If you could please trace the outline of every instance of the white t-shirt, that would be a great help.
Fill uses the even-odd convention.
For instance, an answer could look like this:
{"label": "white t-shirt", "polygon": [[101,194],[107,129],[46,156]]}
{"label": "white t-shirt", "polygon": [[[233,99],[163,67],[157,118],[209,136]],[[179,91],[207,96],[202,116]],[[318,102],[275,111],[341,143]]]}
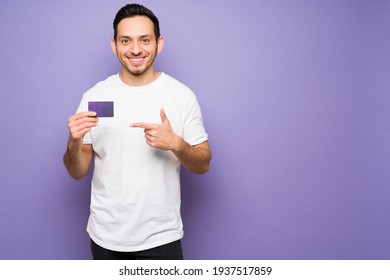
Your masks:
{"label": "white t-shirt", "polygon": [[92,240],[104,248],[117,251],[138,251],[148,249],[181,239],[184,235],[180,212],[180,162],[171,151],[164,151],[150,147],[145,141],[143,129],[130,127],[130,123],[136,122],[161,123],[160,108],[164,108],[166,114],[176,134],[192,145],[199,144],[209,139],[203,125],[201,111],[195,95],[190,89],[167,74],[161,73],[160,77],[150,84],[139,87],[132,87],[123,83],[118,74],[111,76],[96,85],[84,94],[77,112],[88,111],[88,101],[114,101],[114,117],[99,118],[98,126],[93,128],[84,138],[84,144],[92,144],[95,155],[94,169],[92,181],[90,215],[87,230]]}

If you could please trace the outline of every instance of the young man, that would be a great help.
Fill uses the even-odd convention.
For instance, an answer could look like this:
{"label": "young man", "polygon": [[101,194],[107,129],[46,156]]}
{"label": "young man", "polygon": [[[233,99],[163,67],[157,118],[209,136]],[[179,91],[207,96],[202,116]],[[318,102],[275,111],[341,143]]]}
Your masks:
{"label": "young man", "polygon": [[[203,126],[200,108],[193,92],[187,87],[165,73],[156,72],[154,68],[154,59],[163,50],[164,39],[160,34],[158,18],[148,9],[138,4],[129,4],[119,10],[114,20],[114,36],[111,41],[112,50],[122,64],[121,72],[97,84],[84,94],[76,114],[68,118],[69,136],[64,162],[70,176],[78,180],[86,175],[94,158],[94,168],[92,184],[90,214],[87,230],[91,239],[91,251],[94,259],[183,259],[180,240],[183,234],[180,210],[180,181],[179,174],[181,165],[193,173],[202,174],[208,171],[211,155],[207,134]],[[111,102],[112,114],[102,115],[89,109],[90,102]]]}

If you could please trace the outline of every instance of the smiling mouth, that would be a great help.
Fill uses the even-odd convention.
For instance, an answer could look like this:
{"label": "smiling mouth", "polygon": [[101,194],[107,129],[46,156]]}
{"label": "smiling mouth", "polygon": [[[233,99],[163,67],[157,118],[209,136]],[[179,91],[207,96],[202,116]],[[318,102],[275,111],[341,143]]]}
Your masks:
{"label": "smiling mouth", "polygon": [[131,62],[135,63],[139,63],[143,61],[145,58],[141,57],[143,58],[129,58]]}

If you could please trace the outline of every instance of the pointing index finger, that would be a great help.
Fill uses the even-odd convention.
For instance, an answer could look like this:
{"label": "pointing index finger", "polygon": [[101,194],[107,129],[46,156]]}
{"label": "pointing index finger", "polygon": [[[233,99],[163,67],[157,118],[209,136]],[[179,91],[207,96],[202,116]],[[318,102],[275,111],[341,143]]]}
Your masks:
{"label": "pointing index finger", "polygon": [[140,122],[134,122],[136,123],[132,123],[131,122],[130,127],[138,128],[149,129],[155,129],[156,127],[156,125],[155,124]]}

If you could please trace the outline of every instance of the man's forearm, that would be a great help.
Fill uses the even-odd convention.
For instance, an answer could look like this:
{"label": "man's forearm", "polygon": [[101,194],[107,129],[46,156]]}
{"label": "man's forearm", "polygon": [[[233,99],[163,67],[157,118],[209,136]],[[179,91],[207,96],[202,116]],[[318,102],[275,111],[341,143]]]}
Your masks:
{"label": "man's forearm", "polygon": [[207,141],[203,142],[204,143],[198,145],[192,146],[186,142],[181,138],[180,143],[176,149],[172,150],[173,152],[180,161],[185,168],[190,171],[200,175],[206,173],[209,169],[211,158],[211,152]]}
{"label": "man's forearm", "polygon": [[92,157],[89,152],[89,148],[85,144],[84,150],[82,145],[74,143],[68,141],[67,149],[64,155],[63,161],[68,171],[69,175],[75,179],[80,179],[85,176],[88,172],[91,163]]}

